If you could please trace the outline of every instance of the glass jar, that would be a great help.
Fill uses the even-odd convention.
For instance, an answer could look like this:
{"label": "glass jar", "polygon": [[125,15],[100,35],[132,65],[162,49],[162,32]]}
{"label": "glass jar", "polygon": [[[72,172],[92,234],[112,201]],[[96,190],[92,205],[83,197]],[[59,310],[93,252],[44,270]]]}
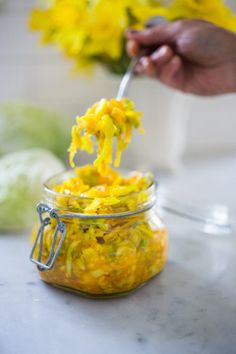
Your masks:
{"label": "glass jar", "polygon": [[[167,230],[156,211],[156,184],[151,179],[149,187],[145,190],[116,198],[116,202],[109,203],[109,198],[91,198],[72,196],[55,192],[54,187],[70,177],[71,172],[67,172],[50,179],[44,186],[44,202],[39,204],[37,208],[40,224],[35,226],[32,235],[33,246],[30,258],[37,265],[40,276],[44,281],[53,285],[75,291],[87,296],[101,298],[124,295],[137,288],[162,271],[166,263],[167,258],[168,238]],[[98,209],[97,215],[89,214],[89,205],[99,202],[99,205],[106,204],[105,213]]]}

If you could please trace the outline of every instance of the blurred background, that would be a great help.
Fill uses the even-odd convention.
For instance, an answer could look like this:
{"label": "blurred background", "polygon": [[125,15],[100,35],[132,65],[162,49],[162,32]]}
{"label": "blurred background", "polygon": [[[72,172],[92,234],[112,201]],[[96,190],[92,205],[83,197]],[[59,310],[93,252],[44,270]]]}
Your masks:
{"label": "blurred background", "polygon": [[[66,149],[69,143],[71,126],[76,115],[81,114],[92,104],[103,97],[115,97],[121,77],[97,65],[91,74],[80,72],[75,75],[71,74],[72,62],[67,58],[54,46],[43,46],[39,43],[40,34],[29,29],[29,15],[33,7],[41,6],[42,2],[34,0],[0,0],[0,121],[2,133],[0,151],[1,155],[15,150],[13,144],[19,149],[33,146],[46,148],[67,162]],[[129,96],[135,101],[138,110],[145,112],[143,122],[147,133],[143,136],[135,136],[133,141],[123,158],[123,166],[135,168],[147,168],[156,171],[168,170],[174,172],[179,171],[185,160],[223,154],[231,154],[236,152],[236,141],[235,137],[236,123],[235,113],[236,109],[235,95],[212,98],[201,98],[183,95],[171,90],[156,82],[143,78],[134,78]],[[38,106],[38,108],[13,105],[12,102],[24,102]],[[23,125],[27,126],[30,120],[32,124],[31,132],[20,131]],[[228,1],[227,5],[236,11],[236,1]],[[58,161],[53,171],[61,170],[64,166]],[[51,174],[53,168],[49,168],[42,179]],[[82,155],[82,162],[87,162],[87,157]],[[9,161],[5,161],[2,166],[9,166]],[[31,133],[33,142],[28,141]],[[5,201],[2,195],[0,203]],[[33,158],[28,156],[27,161]],[[3,167],[1,173],[3,177]]]}

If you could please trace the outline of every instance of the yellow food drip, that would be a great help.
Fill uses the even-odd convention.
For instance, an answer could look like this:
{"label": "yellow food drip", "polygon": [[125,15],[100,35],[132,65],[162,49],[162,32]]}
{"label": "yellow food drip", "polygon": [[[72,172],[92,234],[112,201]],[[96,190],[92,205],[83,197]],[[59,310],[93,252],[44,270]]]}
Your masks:
{"label": "yellow food drip", "polygon": [[91,155],[94,151],[94,138],[97,145],[97,157],[94,163],[100,173],[105,175],[108,171],[108,166],[113,163],[113,148],[114,138],[116,138],[117,149],[114,164],[115,167],[119,167],[122,151],[126,148],[130,141],[133,128],[139,128],[140,132],[143,132],[140,119],[142,113],[135,111],[133,102],[127,99],[123,99],[119,101],[115,99],[108,100],[102,99],[87,110],[85,115],[76,117],[77,125],[73,126],[72,131],[72,142],[69,150],[70,154],[70,163],[72,167],[75,167],[74,158],[77,150],[82,150],[86,151]]}

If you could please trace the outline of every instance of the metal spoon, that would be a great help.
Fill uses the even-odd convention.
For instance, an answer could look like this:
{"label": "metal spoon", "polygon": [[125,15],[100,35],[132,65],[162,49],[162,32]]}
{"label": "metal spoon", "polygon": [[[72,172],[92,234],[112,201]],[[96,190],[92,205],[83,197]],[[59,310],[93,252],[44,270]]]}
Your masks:
{"label": "metal spoon", "polygon": [[[119,87],[118,92],[116,99],[120,101],[123,97],[127,97],[129,86],[134,73],[135,67],[137,64],[142,54],[132,58],[127,70],[122,79]],[[156,16],[151,18],[146,22],[145,27],[148,28],[160,25],[166,23],[166,21],[163,17],[159,16]]]}
{"label": "metal spoon", "polygon": [[132,58],[127,70],[122,79],[119,87],[118,92],[116,99],[120,101],[123,97],[127,97],[129,86],[132,76],[133,76],[135,67],[138,62],[140,57],[138,57],[140,56]]}

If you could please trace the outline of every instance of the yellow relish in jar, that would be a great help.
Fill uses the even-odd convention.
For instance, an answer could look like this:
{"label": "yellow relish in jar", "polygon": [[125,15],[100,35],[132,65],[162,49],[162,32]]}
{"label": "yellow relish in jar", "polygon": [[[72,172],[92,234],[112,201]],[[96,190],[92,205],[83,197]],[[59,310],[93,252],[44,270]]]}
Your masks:
{"label": "yellow relish in jar", "polygon": [[42,279],[57,286],[67,288],[89,296],[98,297],[106,297],[125,294],[138,287],[157,274],[164,268],[167,257],[167,230],[158,216],[155,208],[156,194],[156,188],[153,176],[149,173],[134,172],[123,174],[116,171],[110,166],[113,161],[113,140],[116,139],[117,149],[115,165],[119,165],[121,153],[128,144],[133,128],[141,129],[140,114],[134,110],[134,104],[127,99],[120,101],[113,99],[109,101],[103,99],[87,111],[85,116],[77,118],[77,125],[72,128],[72,142],[70,148],[70,161],[74,167],[73,160],[78,149],[92,153],[94,144],[97,143],[97,158],[92,165],[77,167],[70,171],[50,179],[45,185],[44,203],[37,206],[41,224],[33,232],[34,245],[30,259],[37,264]]}

